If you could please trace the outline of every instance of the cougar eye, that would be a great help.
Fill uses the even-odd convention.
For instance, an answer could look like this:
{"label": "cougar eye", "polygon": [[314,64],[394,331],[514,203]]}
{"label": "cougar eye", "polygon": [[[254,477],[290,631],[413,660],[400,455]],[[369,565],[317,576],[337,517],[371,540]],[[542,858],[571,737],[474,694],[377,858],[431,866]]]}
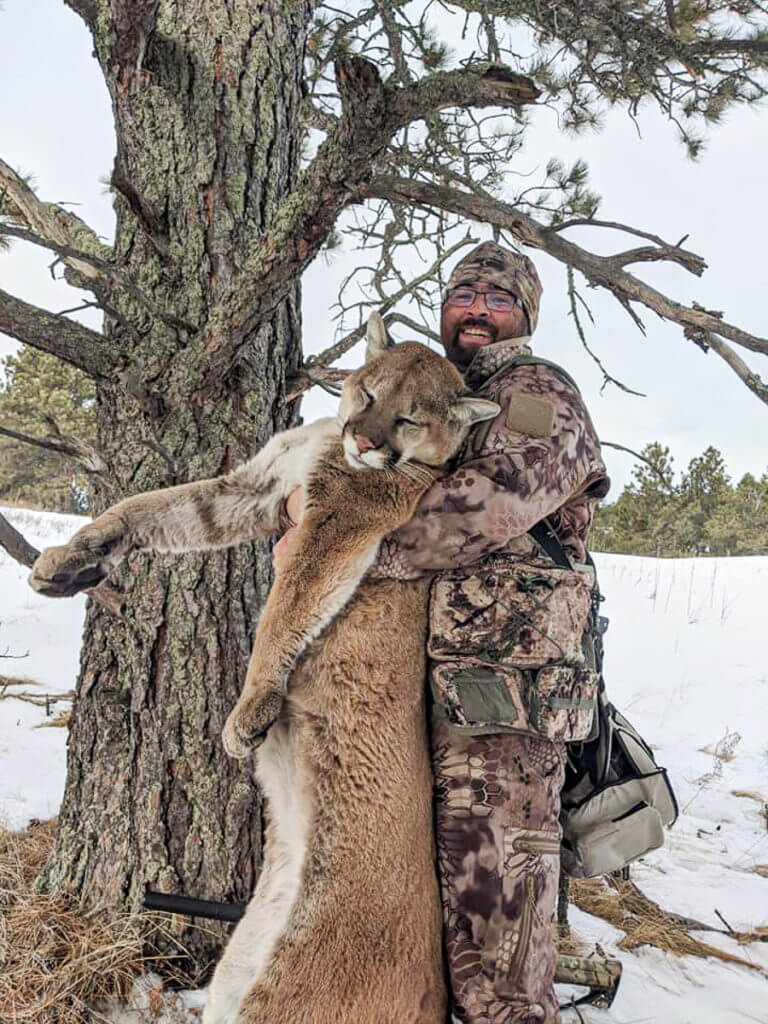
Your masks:
{"label": "cougar eye", "polygon": [[419,423],[408,418],[403,416],[399,416],[395,418],[394,423],[397,426],[401,425],[405,425],[416,428],[421,428],[425,426],[425,424]]}
{"label": "cougar eye", "polygon": [[360,386],[360,392],[362,396],[366,401],[367,404],[372,404],[374,400],[374,396],[364,387]]}

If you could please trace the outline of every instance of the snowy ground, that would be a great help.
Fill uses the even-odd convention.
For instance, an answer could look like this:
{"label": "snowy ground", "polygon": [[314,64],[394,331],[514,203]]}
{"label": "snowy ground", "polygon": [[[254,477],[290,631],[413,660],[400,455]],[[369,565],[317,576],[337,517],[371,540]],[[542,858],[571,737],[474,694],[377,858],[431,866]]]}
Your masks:
{"label": "snowy ground", "polygon": [[[683,811],[664,848],[633,867],[633,879],[647,895],[668,909],[717,925],[716,909],[737,932],[768,925],[768,880],[753,869],[768,864],[768,832],[760,801],[768,801],[768,652],[765,599],[768,582],[768,558],[660,560],[598,554],[596,558],[611,624],[606,640],[606,677],[609,695],[654,747],[659,761],[668,767]],[[625,975],[611,1010],[582,1009],[583,1019],[590,1024],[768,1024],[768,974],[710,959],[679,958],[650,949],[620,953]],[[30,655],[18,661],[0,661],[0,675],[29,676],[46,692],[65,692],[75,685],[84,600],[52,601],[36,596],[25,584],[27,573],[0,550],[0,653]],[[62,794],[65,768],[65,729],[32,729],[45,718],[44,710],[12,699],[0,701],[0,813],[17,825],[55,814]],[[75,518],[2,508],[1,512],[38,547],[63,542],[81,521]],[[572,909],[572,922],[579,935],[612,951],[622,934],[600,920]],[[701,933],[701,939],[768,969],[768,943],[742,946],[724,936]],[[740,735],[729,762],[712,756],[719,741]]]}

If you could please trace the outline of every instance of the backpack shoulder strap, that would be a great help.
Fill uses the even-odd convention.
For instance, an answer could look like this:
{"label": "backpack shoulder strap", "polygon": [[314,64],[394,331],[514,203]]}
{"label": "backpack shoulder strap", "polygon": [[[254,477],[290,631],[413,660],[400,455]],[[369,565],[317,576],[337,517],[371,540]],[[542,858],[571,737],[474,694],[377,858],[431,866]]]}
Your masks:
{"label": "backpack shoulder strap", "polygon": [[573,563],[563,547],[549,520],[545,518],[535,524],[527,531],[547,555],[561,568],[573,569]]}
{"label": "backpack shoulder strap", "polygon": [[523,353],[513,357],[507,361],[487,379],[478,393],[484,392],[493,381],[511,369],[527,365],[541,365],[546,366],[552,370],[580,394],[578,386],[574,380],[563,367],[549,360],[533,355]]}

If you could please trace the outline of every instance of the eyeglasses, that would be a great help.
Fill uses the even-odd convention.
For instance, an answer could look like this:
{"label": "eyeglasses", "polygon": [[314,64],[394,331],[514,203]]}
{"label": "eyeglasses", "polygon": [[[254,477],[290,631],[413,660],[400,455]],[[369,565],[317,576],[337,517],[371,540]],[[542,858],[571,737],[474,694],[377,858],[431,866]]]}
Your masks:
{"label": "eyeglasses", "polygon": [[511,311],[517,306],[524,308],[520,298],[508,292],[496,291],[481,292],[469,287],[456,287],[448,293],[445,300],[445,304],[461,307],[469,307],[473,305],[479,295],[483,298],[488,310],[507,312]]}

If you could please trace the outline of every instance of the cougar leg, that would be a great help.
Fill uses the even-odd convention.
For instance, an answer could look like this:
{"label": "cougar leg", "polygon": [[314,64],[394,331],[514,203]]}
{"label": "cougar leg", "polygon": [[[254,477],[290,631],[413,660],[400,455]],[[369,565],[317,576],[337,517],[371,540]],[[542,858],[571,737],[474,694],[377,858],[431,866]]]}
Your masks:
{"label": "cougar leg", "polygon": [[242,1000],[263,973],[286,926],[300,887],[311,817],[310,803],[304,788],[299,757],[289,721],[281,718],[272,728],[258,754],[257,777],[268,801],[269,821],[265,839],[265,859],[254,894],[234,932],[214,973],[203,1018],[203,1024],[235,1024]]}

